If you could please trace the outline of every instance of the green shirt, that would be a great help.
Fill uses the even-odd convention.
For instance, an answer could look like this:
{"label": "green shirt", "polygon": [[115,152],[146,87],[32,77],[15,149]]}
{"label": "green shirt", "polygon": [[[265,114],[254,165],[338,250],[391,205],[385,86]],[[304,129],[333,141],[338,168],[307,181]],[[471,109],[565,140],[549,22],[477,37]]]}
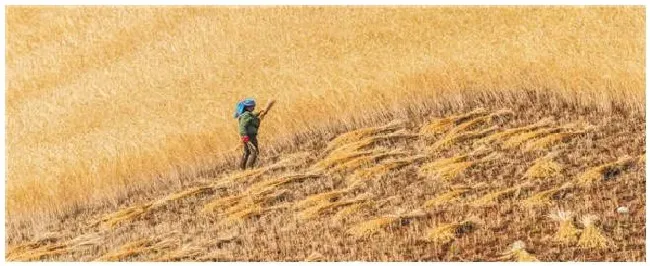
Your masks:
{"label": "green shirt", "polygon": [[253,137],[257,135],[260,123],[259,112],[252,113],[246,110],[239,118],[239,130],[240,136],[246,136]]}

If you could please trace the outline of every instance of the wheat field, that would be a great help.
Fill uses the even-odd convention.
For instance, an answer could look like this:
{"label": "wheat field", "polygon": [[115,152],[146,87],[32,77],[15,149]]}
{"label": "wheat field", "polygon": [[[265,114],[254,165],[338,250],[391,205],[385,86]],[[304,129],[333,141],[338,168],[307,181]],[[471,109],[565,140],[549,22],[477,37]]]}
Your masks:
{"label": "wheat field", "polygon": [[[645,8],[639,7],[101,7],[6,7],[6,260],[193,261],[320,261],[368,260],[373,261],[645,261]],[[237,100],[253,96],[262,103],[275,98],[276,106],[263,121],[260,136],[262,154],[258,169],[235,171],[240,146],[232,110]],[[631,208],[627,215],[614,212],[619,205]]]}

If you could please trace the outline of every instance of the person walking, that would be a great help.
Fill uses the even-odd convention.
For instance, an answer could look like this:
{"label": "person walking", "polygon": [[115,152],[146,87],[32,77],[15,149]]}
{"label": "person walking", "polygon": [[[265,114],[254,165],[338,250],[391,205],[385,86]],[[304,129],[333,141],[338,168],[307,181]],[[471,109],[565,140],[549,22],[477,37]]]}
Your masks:
{"label": "person walking", "polygon": [[254,167],[259,154],[259,149],[257,137],[261,120],[271,107],[274,101],[272,99],[267,105],[265,109],[258,112],[254,112],[256,105],[255,99],[248,98],[237,103],[236,111],[234,117],[239,119],[239,133],[243,147],[243,151],[240,163],[240,168],[243,170]]}

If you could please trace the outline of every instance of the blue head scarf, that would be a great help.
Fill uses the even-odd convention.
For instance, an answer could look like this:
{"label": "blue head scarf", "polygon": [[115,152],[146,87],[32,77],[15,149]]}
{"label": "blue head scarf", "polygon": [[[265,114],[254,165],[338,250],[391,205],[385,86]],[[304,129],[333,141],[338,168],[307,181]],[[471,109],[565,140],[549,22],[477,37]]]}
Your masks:
{"label": "blue head scarf", "polygon": [[256,104],[253,98],[247,98],[237,103],[235,110],[234,117],[234,118],[238,118],[244,111],[246,107],[255,106]]}

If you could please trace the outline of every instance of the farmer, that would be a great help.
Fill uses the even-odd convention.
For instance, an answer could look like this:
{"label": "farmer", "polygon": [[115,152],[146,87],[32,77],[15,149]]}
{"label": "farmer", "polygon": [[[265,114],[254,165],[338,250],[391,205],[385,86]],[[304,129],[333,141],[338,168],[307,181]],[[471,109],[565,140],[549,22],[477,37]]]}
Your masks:
{"label": "farmer", "polygon": [[243,170],[253,167],[256,161],[259,152],[258,148],[257,135],[260,124],[260,112],[254,112],[256,104],[254,99],[248,98],[239,103],[234,117],[239,119],[239,133],[243,146],[243,152],[240,164],[240,168]]}

